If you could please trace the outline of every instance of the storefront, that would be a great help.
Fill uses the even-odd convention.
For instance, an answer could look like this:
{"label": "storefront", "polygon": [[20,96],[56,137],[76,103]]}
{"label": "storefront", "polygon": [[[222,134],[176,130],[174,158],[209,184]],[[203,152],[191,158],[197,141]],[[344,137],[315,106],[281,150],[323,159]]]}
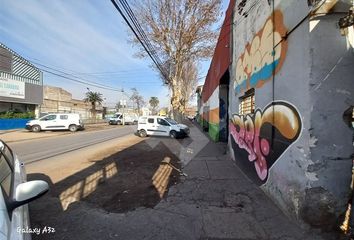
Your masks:
{"label": "storefront", "polygon": [[[1,43],[0,44],[0,117],[2,120],[2,125],[5,124],[4,118],[27,118],[27,112],[30,116],[38,113],[38,105],[42,104],[43,98],[43,87],[42,72],[28,61]],[[3,129],[9,128],[5,126],[0,126]]]}

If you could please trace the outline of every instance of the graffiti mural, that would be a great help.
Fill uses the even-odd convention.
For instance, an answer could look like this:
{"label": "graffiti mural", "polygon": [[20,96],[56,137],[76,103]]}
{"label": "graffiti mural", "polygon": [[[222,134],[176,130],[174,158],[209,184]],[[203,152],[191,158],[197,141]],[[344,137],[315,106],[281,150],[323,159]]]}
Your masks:
{"label": "graffiti mural", "polygon": [[244,115],[234,114],[229,125],[232,147],[234,151],[234,158],[237,164],[246,175],[254,182],[259,185],[264,184],[268,177],[269,170],[276,161],[299,136],[301,131],[302,125],[300,115],[294,106],[286,102],[280,101],[270,103],[264,110],[257,109],[254,114]]}
{"label": "graffiti mural", "polygon": [[277,9],[266,21],[263,28],[256,34],[251,43],[247,44],[244,52],[238,59],[236,65],[236,75],[234,83],[234,87],[236,94],[254,87],[255,88],[261,87],[267,80],[271,79],[272,75],[279,71],[285,59],[287,48],[287,41],[282,41],[282,36],[285,36],[287,31],[283,23],[283,14]]}

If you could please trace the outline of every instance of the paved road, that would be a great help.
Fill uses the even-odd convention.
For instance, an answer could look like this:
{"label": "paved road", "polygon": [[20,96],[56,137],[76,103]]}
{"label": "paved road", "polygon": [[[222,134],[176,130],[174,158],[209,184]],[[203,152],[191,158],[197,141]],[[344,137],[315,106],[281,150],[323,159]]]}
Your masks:
{"label": "paved road", "polygon": [[21,161],[25,163],[28,163],[41,160],[55,156],[75,150],[100,143],[134,133],[136,126],[123,126],[125,127],[120,127],[103,130],[88,132],[78,132],[71,134],[41,139],[31,140],[22,142],[12,143],[9,144],[11,148],[15,151]]}

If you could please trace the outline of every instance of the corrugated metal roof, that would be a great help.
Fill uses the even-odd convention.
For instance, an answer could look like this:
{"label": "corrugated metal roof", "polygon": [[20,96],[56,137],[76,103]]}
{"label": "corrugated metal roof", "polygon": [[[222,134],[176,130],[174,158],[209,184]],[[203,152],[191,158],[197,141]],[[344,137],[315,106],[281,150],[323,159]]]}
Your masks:
{"label": "corrugated metal roof", "polygon": [[[0,69],[0,71],[7,72],[14,75],[18,76],[22,78],[27,82],[34,84],[42,84],[41,71],[27,60],[22,57],[18,54],[9,48],[4,45],[5,44],[0,43],[0,47],[2,50],[1,52],[7,51],[12,54],[1,54],[0,58],[3,58],[4,62],[10,60],[11,60],[12,66],[11,68],[4,68]],[[30,81],[25,80],[29,78]],[[11,59],[5,59],[7,58],[13,58]]]}
{"label": "corrugated metal roof", "polygon": [[228,68],[231,63],[231,44],[230,39],[231,41],[232,21],[233,23],[232,15],[234,7],[236,0],[230,0],[228,8],[226,12],[225,18],[220,32],[218,40],[211,63],[208,72],[202,91],[202,98],[203,102],[206,102],[220,83],[220,80],[224,74],[228,69]]}

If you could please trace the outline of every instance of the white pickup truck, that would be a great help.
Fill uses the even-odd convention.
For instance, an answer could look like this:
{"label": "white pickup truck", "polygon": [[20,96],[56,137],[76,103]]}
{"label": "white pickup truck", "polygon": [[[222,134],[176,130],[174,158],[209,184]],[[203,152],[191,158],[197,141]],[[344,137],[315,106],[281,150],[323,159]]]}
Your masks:
{"label": "white pickup truck", "polygon": [[138,116],[136,114],[128,113],[116,113],[113,117],[109,118],[109,122],[108,120],[109,125],[114,125],[123,124],[123,115],[124,117],[124,123],[127,124],[137,124],[138,120]]}

